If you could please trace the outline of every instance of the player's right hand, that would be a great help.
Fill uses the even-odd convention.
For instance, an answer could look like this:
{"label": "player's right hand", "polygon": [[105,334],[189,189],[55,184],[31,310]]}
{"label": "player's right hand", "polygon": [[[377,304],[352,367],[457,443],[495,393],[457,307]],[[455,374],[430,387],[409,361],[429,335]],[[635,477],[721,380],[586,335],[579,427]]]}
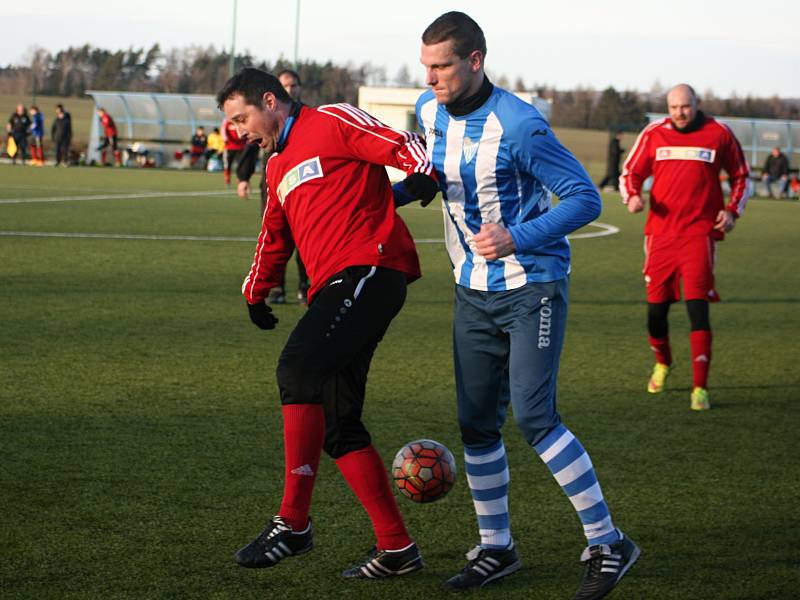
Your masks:
{"label": "player's right hand", "polygon": [[629,198],[627,204],[628,211],[633,214],[637,213],[642,211],[644,207],[644,203],[639,195],[634,195]]}
{"label": "player's right hand", "polygon": [[250,318],[253,323],[262,330],[269,330],[274,329],[279,320],[272,313],[272,309],[263,301],[256,304],[247,303]]}
{"label": "player's right hand", "polygon": [[237,186],[237,193],[240,198],[244,199],[248,199],[250,188],[248,181],[240,181]]}

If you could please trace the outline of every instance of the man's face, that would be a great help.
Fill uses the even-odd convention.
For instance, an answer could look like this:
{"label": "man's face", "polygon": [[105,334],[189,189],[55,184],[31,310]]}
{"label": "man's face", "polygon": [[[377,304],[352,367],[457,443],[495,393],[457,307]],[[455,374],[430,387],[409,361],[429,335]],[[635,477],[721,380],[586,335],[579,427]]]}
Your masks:
{"label": "man's face", "polygon": [[25,112],[24,106],[22,104],[18,104],[16,107],[16,113],[19,115],[23,115]]}
{"label": "man's face", "polygon": [[279,78],[280,84],[293,100],[299,101],[300,97],[301,87],[297,79],[290,74],[284,73]]}
{"label": "man's face", "polygon": [[668,95],[667,100],[669,116],[677,129],[681,130],[686,128],[695,118],[697,111],[697,101],[688,89],[679,87],[672,90]]}
{"label": "man's face", "polygon": [[773,148],[772,151],[772,156],[777,158],[780,154],[780,149],[778,148]]}
{"label": "man's face", "polygon": [[426,85],[430,86],[439,104],[451,104],[456,101],[467,97],[478,91],[483,80],[483,57],[479,51],[474,51],[467,57],[462,59],[454,52],[454,44],[452,40],[446,40],[439,43],[430,45],[422,44],[420,61],[426,70]]}
{"label": "man's face", "polygon": [[245,98],[240,94],[236,94],[224,102],[223,111],[226,117],[236,128],[238,134],[247,144],[257,144],[269,154],[275,151],[280,133],[280,122],[275,112],[278,103],[272,93],[264,93],[261,106],[256,106],[246,103]]}

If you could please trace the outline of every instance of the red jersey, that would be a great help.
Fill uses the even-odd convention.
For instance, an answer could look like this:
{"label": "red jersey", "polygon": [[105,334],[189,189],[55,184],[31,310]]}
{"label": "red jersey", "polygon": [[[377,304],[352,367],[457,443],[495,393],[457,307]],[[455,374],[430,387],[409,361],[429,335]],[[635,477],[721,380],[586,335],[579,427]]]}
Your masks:
{"label": "red jersey", "polygon": [[[641,133],[625,162],[620,180],[620,189],[625,203],[631,196],[640,195],[643,181],[652,174],[653,184],[650,194],[650,207],[645,228],[645,235],[690,236],[699,235],[722,239],[725,234],[713,229],[719,211],[725,208],[739,217],[744,210],[749,193],[749,168],[739,143],[731,131],[724,125],[699,113],[698,118],[703,120],[698,128],[689,132],[681,132],[674,127],[669,117],[653,122]],[[727,171],[731,190],[729,203],[725,206],[720,181],[720,169]]]}
{"label": "red jersey", "polygon": [[117,135],[117,129],[114,121],[110,114],[106,113],[102,113],[99,118],[104,131],[106,137],[112,137]]}
{"label": "red jersey", "polygon": [[405,224],[395,210],[391,186],[384,164],[410,173],[419,172],[434,177],[420,136],[390,128],[363,111],[347,104],[334,104],[316,108],[302,107],[294,121],[287,121],[282,137],[283,147],[270,157],[266,168],[268,189],[267,203],[252,267],[241,288],[246,299],[251,305],[266,298],[270,289],[280,285],[285,268],[295,243],[306,267],[311,283],[309,301],[326,284],[330,277],[349,266],[364,265],[387,267],[404,273],[410,283],[421,276],[414,242]]}
{"label": "red jersey", "polygon": [[222,134],[225,144],[225,149],[230,150],[240,150],[245,147],[245,143],[241,140],[235,127],[229,120],[225,119],[222,125]]}

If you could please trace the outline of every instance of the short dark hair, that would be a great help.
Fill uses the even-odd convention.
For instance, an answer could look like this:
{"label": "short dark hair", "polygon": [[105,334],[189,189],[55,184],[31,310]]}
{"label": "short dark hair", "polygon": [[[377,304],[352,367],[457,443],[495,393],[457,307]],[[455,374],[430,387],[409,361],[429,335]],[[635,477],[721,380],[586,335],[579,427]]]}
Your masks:
{"label": "short dark hair", "polygon": [[289,75],[293,77],[296,81],[298,85],[302,86],[301,78],[297,72],[291,69],[283,69],[276,75],[279,80],[281,76],[285,75]]}
{"label": "short dark hair", "polygon": [[262,95],[267,92],[273,93],[278,100],[287,103],[293,102],[275,76],[259,69],[248,67],[242,69],[226,82],[216,95],[216,101],[221,110],[225,102],[237,94],[243,96],[247,105],[261,106]]}
{"label": "short dark hair", "polygon": [[64,108],[63,104],[59,103],[55,105],[56,109],[61,111],[64,112]]}
{"label": "short dark hair", "polygon": [[452,11],[443,14],[431,23],[423,33],[422,40],[425,45],[433,45],[449,40],[453,40],[455,54],[463,59],[467,57],[473,51],[478,50],[485,56],[487,51],[485,37],[479,25],[470,17],[463,12]]}

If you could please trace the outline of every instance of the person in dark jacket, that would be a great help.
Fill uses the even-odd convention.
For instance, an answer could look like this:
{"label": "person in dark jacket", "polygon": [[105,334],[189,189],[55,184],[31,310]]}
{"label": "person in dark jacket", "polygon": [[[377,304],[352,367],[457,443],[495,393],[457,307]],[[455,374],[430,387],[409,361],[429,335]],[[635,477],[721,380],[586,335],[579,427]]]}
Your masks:
{"label": "person in dark jacket", "polygon": [[51,128],[51,137],[56,149],[56,166],[62,164],[67,167],[69,163],[69,153],[72,136],[72,130],[71,117],[70,113],[65,111],[63,104],[59,103],[55,105],[56,111],[56,115]]}
{"label": "person in dark jacket", "polygon": [[620,168],[619,163],[624,151],[620,144],[622,137],[622,131],[616,131],[610,139],[607,152],[607,163],[605,176],[598,185],[598,188],[602,190],[607,186],[618,192],[619,187]]}
{"label": "person in dark jacket", "polygon": [[[785,197],[788,180],[789,170],[789,163],[787,157],[781,151],[780,147],[774,147],[765,162],[762,174],[762,180],[766,185],[768,195],[777,198]],[[772,187],[772,183],[777,183],[778,192],[775,194]]]}
{"label": "person in dark jacket", "polygon": [[28,146],[28,137],[31,126],[31,120],[25,107],[23,104],[18,104],[15,111],[10,117],[6,126],[7,131],[14,140],[17,148],[17,151],[12,158],[13,164],[16,164],[17,157],[21,158],[22,163],[24,165]]}

